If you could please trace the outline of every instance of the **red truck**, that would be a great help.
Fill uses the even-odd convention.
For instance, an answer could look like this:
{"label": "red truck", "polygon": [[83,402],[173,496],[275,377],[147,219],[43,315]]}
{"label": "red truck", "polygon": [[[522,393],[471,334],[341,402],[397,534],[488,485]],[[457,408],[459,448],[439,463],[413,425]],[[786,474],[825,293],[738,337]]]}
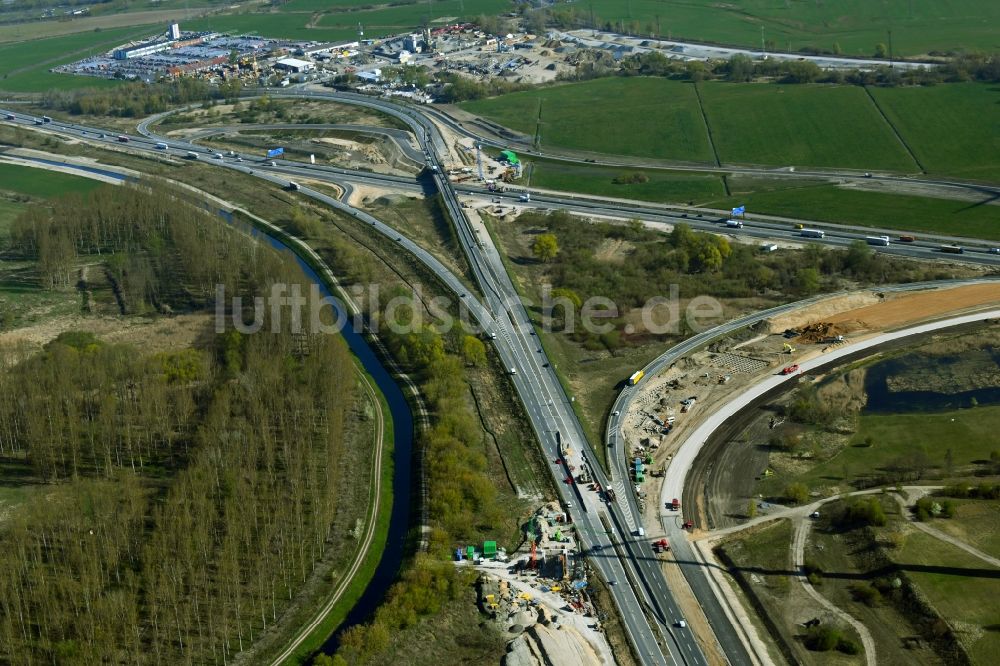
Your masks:
{"label": "red truck", "polygon": [[670,504],[668,504],[668,508],[669,508],[674,511],[678,511],[680,508],[680,502],[678,498],[674,498]]}
{"label": "red truck", "polygon": [[784,375],[789,375],[794,373],[799,370],[799,366],[796,364],[792,364],[782,369],[781,374]]}
{"label": "red truck", "polygon": [[654,552],[660,553],[669,551],[670,549],[667,539],[663,538],[653,542],[652,545]]}

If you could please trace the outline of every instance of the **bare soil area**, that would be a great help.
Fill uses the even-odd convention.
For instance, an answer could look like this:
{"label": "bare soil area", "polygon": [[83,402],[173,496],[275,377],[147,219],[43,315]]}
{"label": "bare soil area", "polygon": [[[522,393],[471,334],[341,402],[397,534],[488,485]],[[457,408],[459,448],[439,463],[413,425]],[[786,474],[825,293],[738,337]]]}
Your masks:
{"label": "bare soil area", "polygon": [[978,284],[924,292],[900,294],[895,296],[887,295],[884,301],[831,315],[823,319],[832,323],[858,324],[861,329],[872,331],[895,328],[908,323],[949,314],[953,314],[965,309],[1000,302],[1000,286],[993,284]]}

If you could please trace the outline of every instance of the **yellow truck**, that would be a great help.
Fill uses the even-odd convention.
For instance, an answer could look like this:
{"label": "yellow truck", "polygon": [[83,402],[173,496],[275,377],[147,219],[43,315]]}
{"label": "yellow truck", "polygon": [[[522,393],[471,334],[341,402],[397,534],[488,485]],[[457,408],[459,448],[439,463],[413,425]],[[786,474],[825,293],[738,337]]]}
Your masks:
{"label": "yellow truck", "polygon": [[639,370],[630,376],[628,381],[628,385],[633,386],[637,384],[644,376],[644,370]]}

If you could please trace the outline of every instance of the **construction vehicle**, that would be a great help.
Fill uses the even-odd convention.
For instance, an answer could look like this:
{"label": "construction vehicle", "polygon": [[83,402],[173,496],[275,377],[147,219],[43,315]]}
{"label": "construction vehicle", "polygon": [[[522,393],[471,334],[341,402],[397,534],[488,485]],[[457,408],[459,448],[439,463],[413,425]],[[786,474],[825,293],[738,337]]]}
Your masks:
{"label": "construction vehicle", "polygon": [[789,375],[794,373],[799,370],[799,366],[796,364],[792,364],[782,369],[781,372],[782,375]]}
{"label": "construction vehicle", "polygon": [[783,353],[791,354],[795,352],[797,350],[793,346],[787,343],[784,343],[783,348]]}
{"label": "construction vehicle", "polygon": [[628,385],[633,386],[637,384],[644,376],[644,370],[639,370],[631,375],[628,380]]}

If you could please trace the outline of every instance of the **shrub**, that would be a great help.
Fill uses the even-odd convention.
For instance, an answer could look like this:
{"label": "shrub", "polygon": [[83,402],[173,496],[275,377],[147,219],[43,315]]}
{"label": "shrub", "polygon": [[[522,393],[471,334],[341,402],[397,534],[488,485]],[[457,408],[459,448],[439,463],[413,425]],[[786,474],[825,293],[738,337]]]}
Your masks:
{"label": "shrub", "polygon": [[807,486],[801,483],[792,483],[785,488],[784,495],[789,502],[797,504],[803,504],[809,499],[809,490]]}
{"label": "shrub", "polygon": [[857,583],[849,585],[849,590],[853,599],[858,602],[870,607],[875,607],[881,600],[881,594],[878,589],[870,585]]}

